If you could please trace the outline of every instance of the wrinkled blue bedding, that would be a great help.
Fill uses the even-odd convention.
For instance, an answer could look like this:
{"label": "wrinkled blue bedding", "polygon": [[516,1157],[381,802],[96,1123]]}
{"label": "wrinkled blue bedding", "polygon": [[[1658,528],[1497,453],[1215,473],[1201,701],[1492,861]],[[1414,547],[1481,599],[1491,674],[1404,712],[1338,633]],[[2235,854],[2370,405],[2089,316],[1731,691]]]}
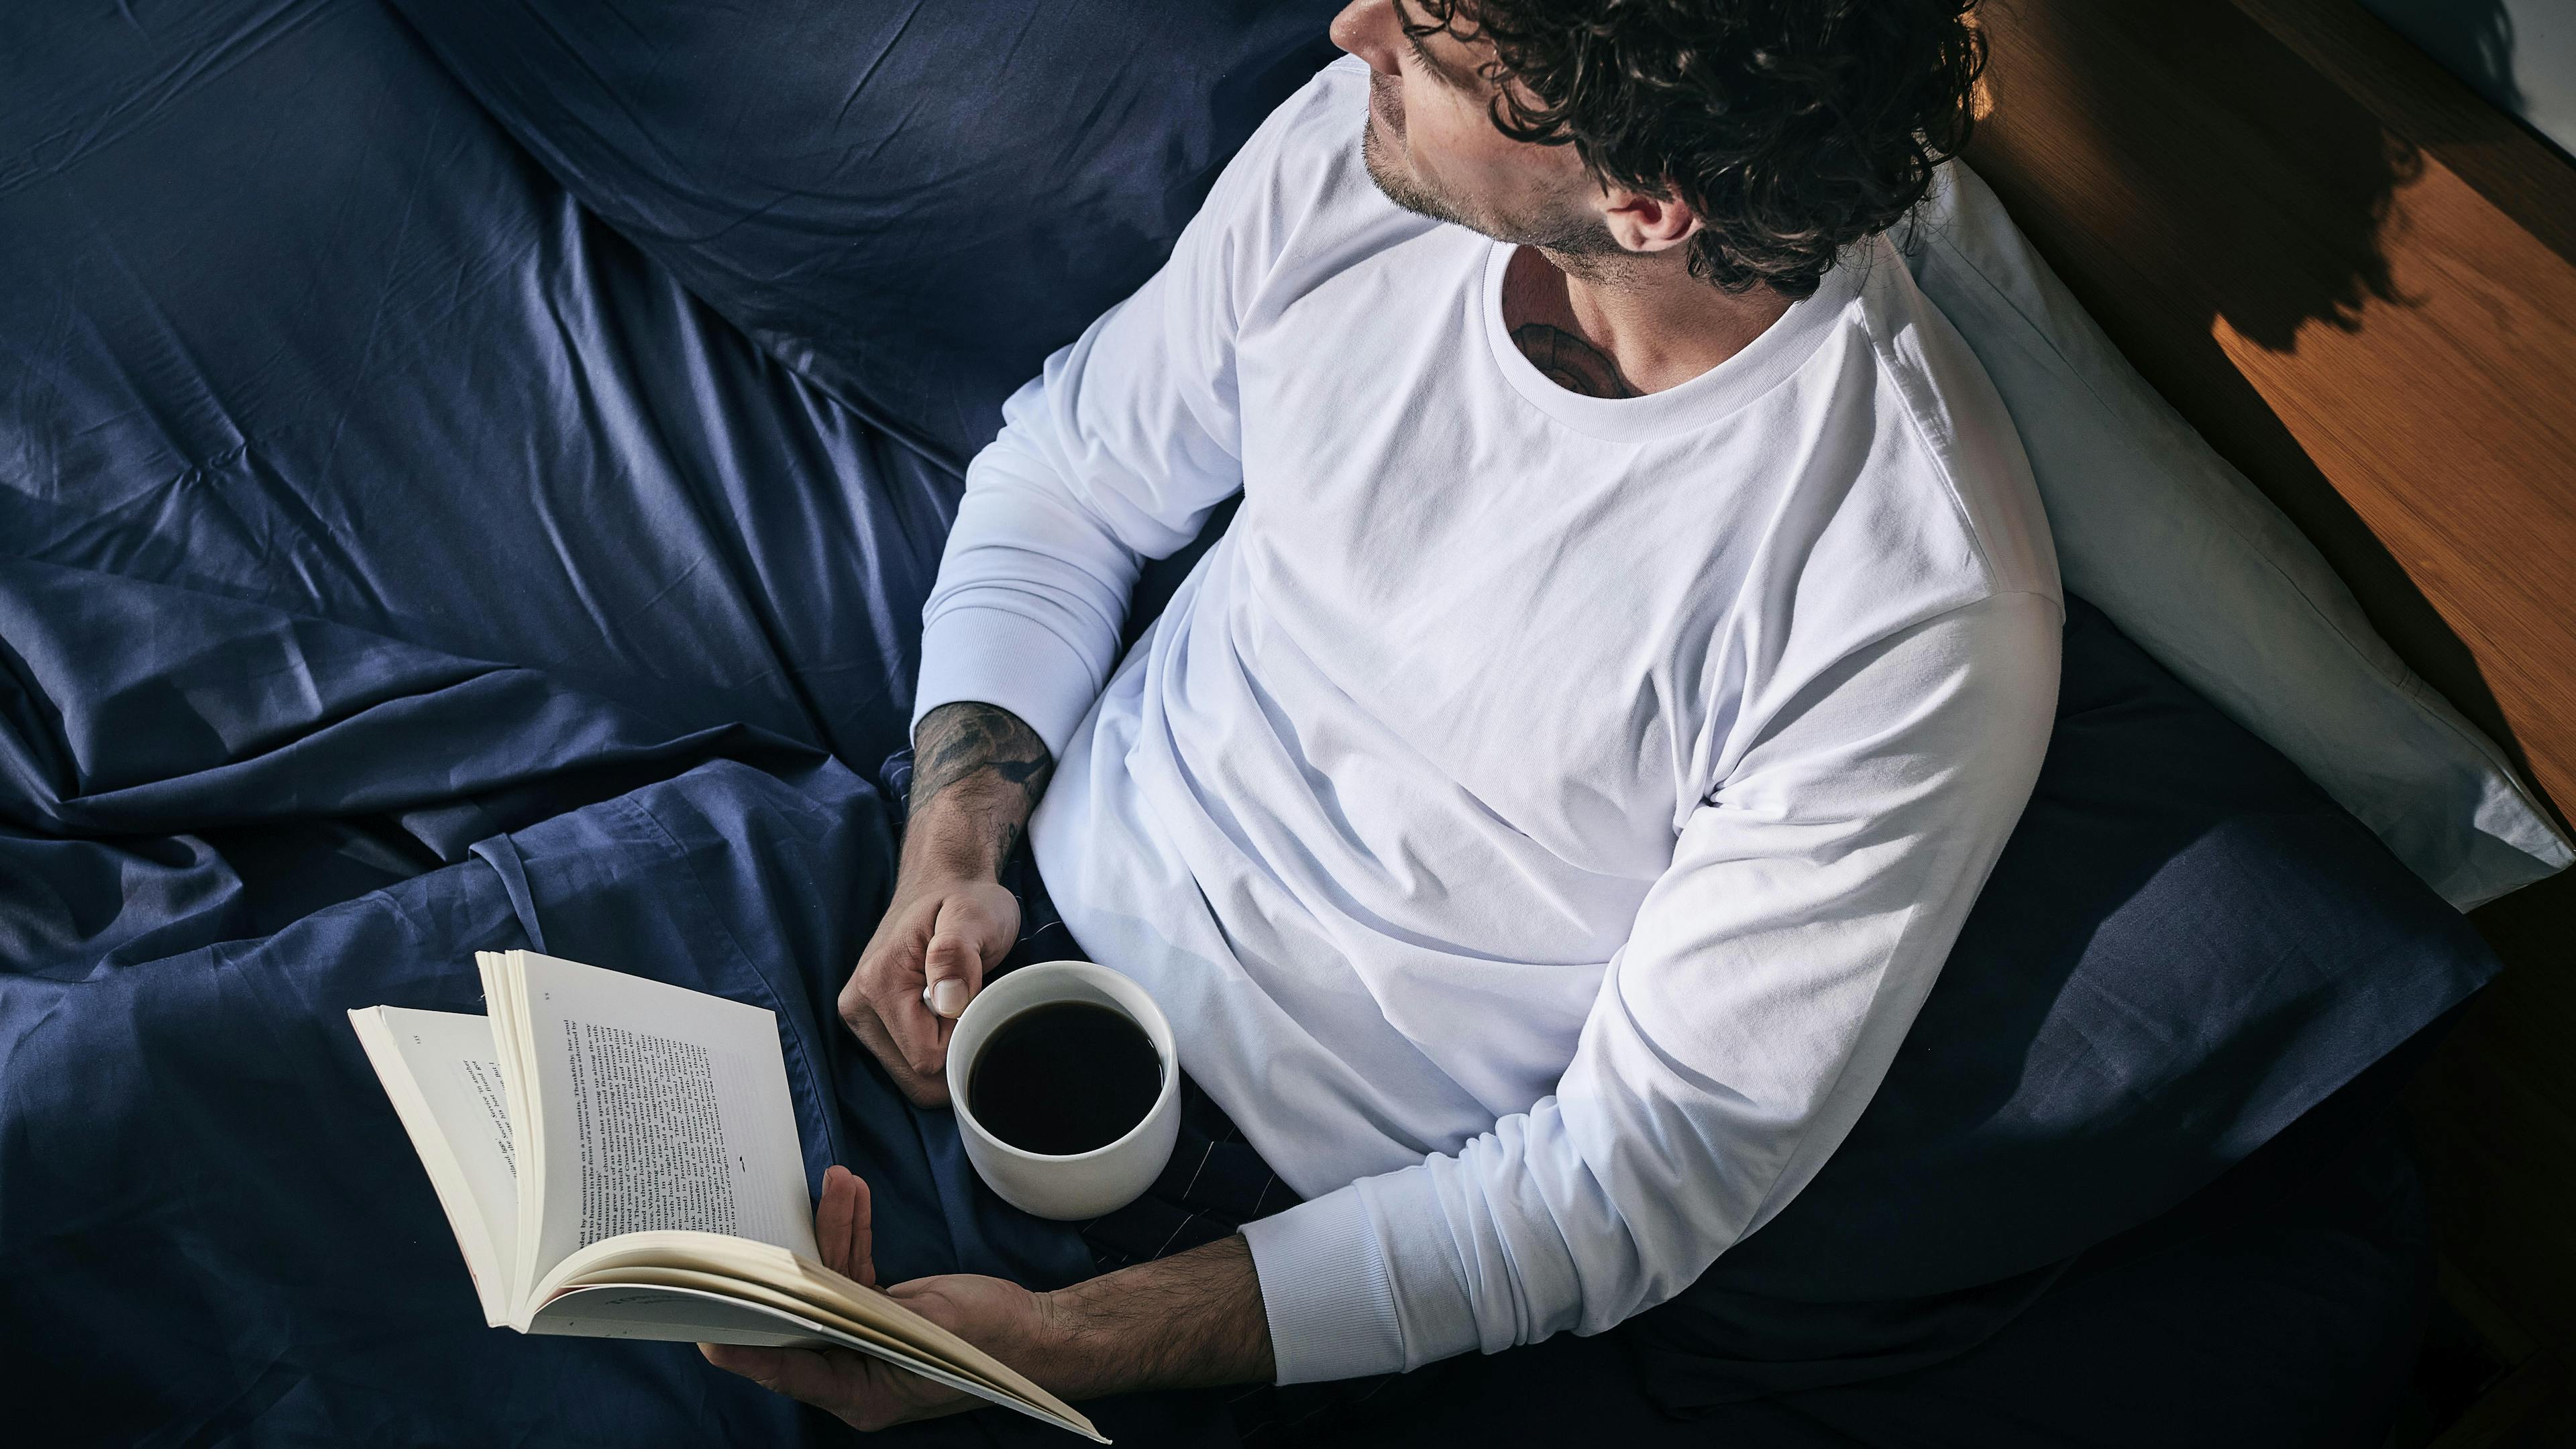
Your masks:
{"label": "wrinkled blue bedding", "polygon": [[[436,1204],[340,1013],[373,1003],[479,1010],[471,951],[526,944],[766,1005],[778,1012],[811,1169],[848,1161],[879,1185],[880,1267],[897,1276],[962,1268],[1057,1283],[1088,1271],[1078,1239],[1005,1210],[973,1184],[946,1119],[901,1104],[828,1016],[889,884],[894,836],[873,771],[904,739],[920,612],[958,487],[955,466],[1034,359],[1151,268],[1224,154],[1320,57],[1320,5],[1069,6],[877,7],[831,67],[790,42],[829,7],[780,6],[712,71],[734,86],[844,87],[829,166],[654,109],[675,96],[711,115],[725,97],[675,81],[727,31],[687,4],[610,15],[577,3],[388,8],[371,0],[90,1],[0,13],[0,1393],[37,1442],[551,1444],[805,1441],[833,1428],[670,1347],[529,1338],[485,1329]],[[2035,1273],[2185,1197],[2486,978],[2492,959],[2356,825],[2131,651],[2107,664],[2044,794],[1883,1097],[1826,1176],[1702,1294],[1677,1396],[1717,1404],[1760,1392],[1776,1324],[1807,1323],[1830,1383],[1921,1339],[1875,1309],[1858,1341],[1818,1307],[1970,1292]],[[987,202],[1015,171],[1073,168],[998,256],[1049,255],[1035,287],[973,288],[995,259],[896,229],[904,195],[950,187],[959,56],[995,58],[996,119],[964,184]],[[1184,1394],[1102,1407],[1103,1427],[1133,1442],[1227,1441],[1220,1407]],[[1090,162],[988,153],[1020,135],[1118,146]],[[978,1441],[1048,1432],[985,1414],[917,1435]]]}

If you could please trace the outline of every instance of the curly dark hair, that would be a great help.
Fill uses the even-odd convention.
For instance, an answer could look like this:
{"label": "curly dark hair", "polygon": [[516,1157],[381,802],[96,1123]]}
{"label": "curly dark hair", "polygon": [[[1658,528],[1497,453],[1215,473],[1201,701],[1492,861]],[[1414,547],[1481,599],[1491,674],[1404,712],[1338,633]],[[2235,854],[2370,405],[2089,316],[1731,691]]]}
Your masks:
{"label": "curly dark hair", "polygon": [[1495,126],[1516,140],[1574,147],[1596,177],[1654,196],[1677,196],[1704,220],[1689,253],[1692,273],[1732,293],[1765,284],[1794,299],[1811,295],[1842,247],[1900,223],[1927,194],[1936,164],[1964,147],[1974,122],[1974,94],[1988,54],[1970,0],[1412,0],[1408,31],[1490,39],[1494,52],[1484,69]]}

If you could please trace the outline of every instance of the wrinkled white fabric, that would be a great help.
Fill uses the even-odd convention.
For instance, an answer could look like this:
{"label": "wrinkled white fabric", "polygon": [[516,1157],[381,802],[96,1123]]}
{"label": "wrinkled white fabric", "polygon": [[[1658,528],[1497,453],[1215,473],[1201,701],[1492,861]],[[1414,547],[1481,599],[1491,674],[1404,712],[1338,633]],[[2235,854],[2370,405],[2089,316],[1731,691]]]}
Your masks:
{"label": "wrinkled white fabric", "polygon": [[[1359,164],[1365,73],[1342,62],[1289,101],[1235,159],[1164,269],[1011,399],[1004,433],[975,460],[927,618],[918,710],[979,699],[1027,719],[1060,761],[1031,836],[1049,890],[1086,949],[1147,986],[1174,1021],[1185,1065],[1307,1203],[1249,1230],[1283,1382],[1349,1376],[1610,1325],[1675,1293],[1810,1180],[1873,1094],[2031,789],[2053,717],[2061,604],[2047,529],[2010,423],[1977,364],[1883,241],[1860,249],[1746,350],[1688,384],[1638,400],[1587,399],[1549,383],[1502,334],[1498,297],[1509,248],[1392,207]],[[1122,665],[1118,629],[1140,558],[1177,550],[1238,486],[1243,510]]]}

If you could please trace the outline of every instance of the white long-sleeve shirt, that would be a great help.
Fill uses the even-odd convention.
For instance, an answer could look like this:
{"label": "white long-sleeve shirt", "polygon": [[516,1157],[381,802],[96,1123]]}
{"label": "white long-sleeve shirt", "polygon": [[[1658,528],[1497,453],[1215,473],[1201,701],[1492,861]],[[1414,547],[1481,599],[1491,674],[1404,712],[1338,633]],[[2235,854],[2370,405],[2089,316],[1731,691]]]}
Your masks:
{"label": "white long-sleeve shirt", "polygon": [[[2011,423],[1979,366],[1883,241],[1860,248],[1744,351],[1681,387],[1627,401],[1564,392],[1514,349],[1498,310],[1509,247],[1386,202],[1359,162],[1366,72],[1345,60],[1284,104],[1235,158],[1164,268],[1009,401],[1003,433],[976,458],[928,612],[917,710],[983,700],[1027,720],[1059,760],[1031,833],[1041,873],[1079,941],[1148,988],[1173,1020],[1185,1065],[1306,1203],[1248,1229],[1282,1382],[1353,1376],[1610,1325],[1677,1292],[1811,1180],[1873,1095],[2031,789],[2053,719],[2062,605],[2044,519]],[[1238,487],[1243,509],[1123,664],[1119,626],[1141,558],[1178,550]]]}

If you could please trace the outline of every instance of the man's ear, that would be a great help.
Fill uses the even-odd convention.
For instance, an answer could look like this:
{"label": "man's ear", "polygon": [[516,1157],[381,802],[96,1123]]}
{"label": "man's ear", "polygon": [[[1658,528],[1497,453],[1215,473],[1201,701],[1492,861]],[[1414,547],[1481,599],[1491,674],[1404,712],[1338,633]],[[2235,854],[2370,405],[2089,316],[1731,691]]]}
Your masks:
{"label": "man's ear", "polygon": [[1658,253],[1684,244],[1702,228],[1702,218],[1676,195],[1655,196],[1614,185],[1604,188],[1602,217],[1614,241],[1624,250],[1641,254]]}

